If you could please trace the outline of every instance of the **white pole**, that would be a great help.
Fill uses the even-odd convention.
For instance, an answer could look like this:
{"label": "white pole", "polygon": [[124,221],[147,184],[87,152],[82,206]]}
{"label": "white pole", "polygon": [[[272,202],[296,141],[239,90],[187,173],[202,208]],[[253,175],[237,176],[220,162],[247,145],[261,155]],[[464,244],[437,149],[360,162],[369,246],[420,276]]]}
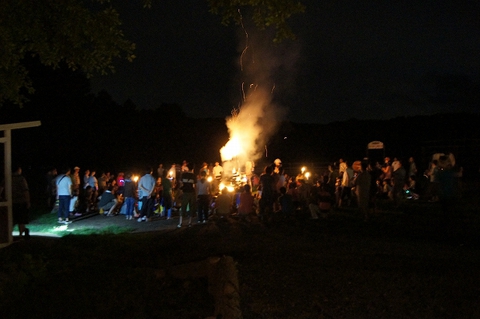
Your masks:
{"label": "white pole", "polygon": [[5,154],[5,194],[7,199],[8,219],[8,232],[9,236],[8,240],[8,244],[11,244],[13,242],[13,238],[12,234],[13,228],[12,203],[12,174],[11,151],[11,130],[9,129],[4,131],[4,135],[6,139],[4,146]]}

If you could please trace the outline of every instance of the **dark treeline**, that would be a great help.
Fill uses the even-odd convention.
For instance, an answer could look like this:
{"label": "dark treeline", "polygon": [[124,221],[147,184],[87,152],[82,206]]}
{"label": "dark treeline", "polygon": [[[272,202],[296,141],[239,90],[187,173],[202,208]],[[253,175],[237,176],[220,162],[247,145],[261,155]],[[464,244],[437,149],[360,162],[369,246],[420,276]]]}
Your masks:
{"label": "dark treeline", "polygon": [[[14,160],[30,167],[45,170],[51,166],[60,167],[64,165],[116,172],[134,168],[142,169],[147,165],[155,167],[161,162],[167,167],[184,159],[198,164],[220,160],[219,150],[228,141],[228,133],[222,113],[219,118],[205,119],[190,119],[177,104],[160,103],[156,109],[141,110],[130,99],[121,105],[115,102],[107,92],[92,94],[89,81],[83,74],[63,69],[51,70],[30,61],[31,74],[36,92],[22,108],[15,105],[5,104],[0,108],[0,123],[11,123],[41,120],[41,127],[13,131],[13,152]],[[480,144],[480,118],[478,114],[466,114],[460,113],[396,118],[389,120],[358,120],[352,119],[326,124],[308,124],[284,122],[275,136],[271,138],[268,146],[268,158],[264,161],[272,161],[279,156],[285,162],[332,162],[341,157],[351,161],[362,159],[366,154],[366,148],[369,141],[379,140],[385,144],[385,155],[405,160],[411,156],[415,157],[420,168],[426,165],[434,152],[454,152],[458,161],[465,169],[478,174],[478,151]]]}

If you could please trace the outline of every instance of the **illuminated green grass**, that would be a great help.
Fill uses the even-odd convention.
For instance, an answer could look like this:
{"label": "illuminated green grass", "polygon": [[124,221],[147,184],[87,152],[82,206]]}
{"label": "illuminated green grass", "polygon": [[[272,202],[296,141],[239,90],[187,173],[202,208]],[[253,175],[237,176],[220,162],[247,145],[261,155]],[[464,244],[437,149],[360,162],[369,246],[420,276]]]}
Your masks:
{"label": "illuminated green grass", "polygon": [[[71,234],[77,235],[108,234],[119,234],[132,232],[133,228],[127,227],[123,227],[112,225],[99,228],[82,226],[78,226],[74,223],[66,225],[59,224],[57,215],[38,208],[37,210],[32,210],[31,223],[27,226],[30,230],[31,234],[40,234],[46,236],[62,237]],[[14,234],[16,234],[18,229],[14,226]]]}

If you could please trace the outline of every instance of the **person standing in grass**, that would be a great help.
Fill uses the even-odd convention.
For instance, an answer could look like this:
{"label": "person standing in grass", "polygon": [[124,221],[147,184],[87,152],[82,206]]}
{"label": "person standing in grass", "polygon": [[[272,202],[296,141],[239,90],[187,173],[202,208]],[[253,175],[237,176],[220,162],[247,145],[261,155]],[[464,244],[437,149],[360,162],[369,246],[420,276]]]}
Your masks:
{"label": "person standing in grass", "polygon": [[153,169],[151,168],[147,168],[144,175],[140,179],[138,183],[139,200],[141,200],[142,204],[140,215],[137,221],[140,222],[145,221],[149,221],[153,210],[154,204],[154,193],[156,182],[152,175]]}
{"label": "person standing in grass", "polygon": [[360,212],[364,215],[364,219],[366,222],[369,218],[369,207],[371,184],[371,176],[368,170],[368,163],[365,161],[361,161],[361,171],[355,180],[355,193],[357,198],[358,208]]}
{"label": "person standing in grass", "polygon": [[251,185],[247,184],[243,186],[243,191],[240,195],[240,202],[238,208],[238,214],[240,219],[243,220],[250,221],[250,215],[254,215],[256,212],[254,204],[254,198],[251,192]]}
{"label": "person standing in grass", "polygon": [[96,172],[95,170],[91,170],[88,182],[89,186],[93,187],[92,188],[92,202],[95,204],[97,200],[98,194],[98,181],[96,177],[95,176]]}
{"label": "person standing in grass", "polygon": [[261,194],[259,202],[259,216],[261,220],[268,220],[268,219],[273,211],[273,205],[275,200],[274,183],[274,179],[272,175],[273,170],[272,166],[265,166],[264,173],[260,176]]}
{"label": "person standing in grass", "polygon": [[167,219],[171,219],[171,213],[173,200],[172,197],[172,181],[167,177],[168,173],[165,169],[163,172],[162,181],[162,202],[166,216]]}
{"label": "person standing in grass", "polygon": [[[213,177],[212,189],[212,193],[215,194],[219,192],[219,185],[221,181],[223,174],[223,168],[218,161],[216,161],[212,171]],[[248,171],[247,174],[248,176]]]}
{"label": "person standing in grass", "polygon": [[295,208],[294,210],[293,196],[287,193],[287,191],[286,187],[282,186],[281,188],[280,186],[280,194],[281,194],[278,199],[282,215],[282,217],[286,218],[290,218],[294,216]]}
{"label": "person standing in grass", "polygon": [[124,189],[123,193],[124,197],[124,203],[126,206],[126,219],[128,220],[132,220],[134,211],[136,196],[136,184],[132,179],[132,175],[130,172],[126,172],[126,177],[124,181]]}
{"label": "person standing in grass", "polygon": [[58,217],[58,222],[64,224],[70,223],[69,218],[69,210],[70,202],[72,195],[72,181],[70,177],[70,168],[64,168],[58,176],[56,180],[57,194],[59,202]]}
{"label": "person standing in grass", "polygon": [[89,184],[90,174],[90,170],[86,169],[88,170],[85,170],[83,178],[83,188],[85,189],[89,186],[93,186]]}
{"label": "person standing in grass", "polygon": [[[20,237],[27,239],[31,238],[29,230],[25,225],[29,223],[30,196],[28,184],[26,180],[22,175],[22,168],[19,166],[15,166],[13,171],[12,178],[12,209],[13,225],[18,225],[19,233]],[[2,194],[5,186],[5,182],[4,180],[0,186],[0,194]]]}
{"label": "person standing in grass", "polygon": [[182,227],[183,216],[188,217],[188,226],[191,227],[192,215],[195,210],[195,199],[196,195],[195,184],[196,180],[195,176],[193,172],[193,165],[184,161],[187,171],[183,171],[180,181],[182,186],[181,185],[181,189],[183,193],[181,210],[179,219],[178,228]]}
{"label": "person standing in grass", "polygon": [[[340,197],[338,201],[338,207],[340,208],[346,206],[350,206],[352,198],[352,189],[354,177],[354,172],[351,166],[348,166],[348,165],[347,161],[343,162],[345,163],[346,168],[342,175],[341,184]],[[346,204],[345,206],[345,202],[346,200]]]}
{"label": "person standing in grass", "polygon": [[69,212],[76,217],[81,216],[81,213],[78,212],[78,201],[80,193],[80,187],[81,179],[79,175],[80,167],[76,166],[75,165],[73,173],[70,175],[72,182],[72,198],[70,202]]}
{"label": "person standing in grass", "polygon": [[397,161],[396,169],[394,170],[392,174],[393,180],[393,186],[392,190],[394,202],[394,204],[396,208],[400,207],[403,202],[404,195],[404,191],[406,176],[406,171],[401,162]]}
{"label": "person standing in grass", "polygon": [[447,156],[440,156],[438,163],[438,170],[436,178],[438,184],[438,188],[439,200],[444,221],[449,221],[453,215],[455,211],[456,199],[456,186],[458,185],[456,181],[456,174],[453,169],[452,165],[449,161]]}
{"label": "person standing in grass", "polygon": [[197,195],[197,209],[198,207],[197,222],[200,223],[206,223],[208,216],[209,207],[211,190],[210,182],[207,181],[206,176],[207,174],[205,170],[200,171],[200,177],[197,181],[196,187]]}

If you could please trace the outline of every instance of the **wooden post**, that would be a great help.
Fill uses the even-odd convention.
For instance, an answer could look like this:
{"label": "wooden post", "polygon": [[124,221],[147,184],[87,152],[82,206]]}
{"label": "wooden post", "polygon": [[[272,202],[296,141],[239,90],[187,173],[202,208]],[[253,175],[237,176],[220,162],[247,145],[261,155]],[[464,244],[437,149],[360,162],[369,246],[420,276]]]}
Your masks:
{"label": "wooden post", "polygon": [[0,141],[4,146],[4,159],[5,189],[6,202],[0,202],[0,249],[9,245],[13,242],[12,232],[13,230],[12,203],[12,174],[11,151],[11,130],[25,128],[36,127],[41,125],[41,121],[35,121],[31,122],[26,122],[10,124],[4,124],[0,125],[0,131],[4,131],[4,136],[0,137]]}

